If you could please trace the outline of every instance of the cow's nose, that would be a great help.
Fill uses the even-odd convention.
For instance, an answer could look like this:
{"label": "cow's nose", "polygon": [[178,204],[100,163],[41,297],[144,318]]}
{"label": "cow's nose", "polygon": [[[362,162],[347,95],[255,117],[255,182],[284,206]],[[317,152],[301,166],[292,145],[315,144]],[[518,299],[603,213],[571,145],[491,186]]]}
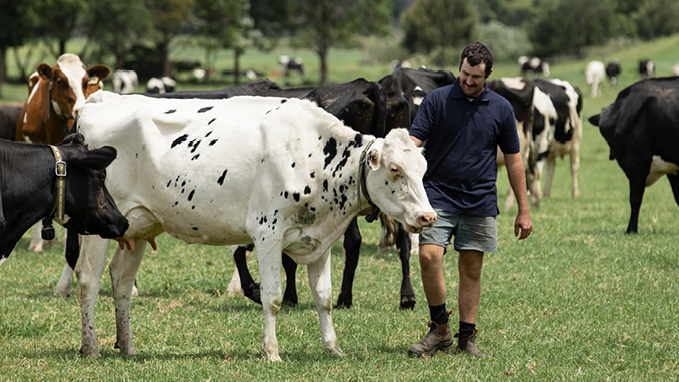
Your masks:
{"label": "cow's nose", "polygon": [[422,227],[432,227],[437,219],[435,212],[430,214],[426,214],[422,216],[421,216],[420,220]]}

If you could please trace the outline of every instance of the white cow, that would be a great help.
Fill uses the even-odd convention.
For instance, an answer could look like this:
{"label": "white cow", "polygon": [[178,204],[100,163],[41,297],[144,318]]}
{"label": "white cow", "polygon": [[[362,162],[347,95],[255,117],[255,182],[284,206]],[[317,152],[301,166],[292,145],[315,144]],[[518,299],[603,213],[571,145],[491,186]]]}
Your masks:
{"label": "white cow", "polygon": [[600,93],[600,87],[604,80],[606,75],[605,67],[603,62],[599,61],[592,61],[588,63],[586,70],[586,80],[588,84],[591,88],[591,97],[596,98]]}
{"label": "white cow", "polygon": [[114,92],[121,94],[127,94],[134,93],[138,84],[138,78],[137,73],[133,70],[117,69],[114,73],[112,79],[112,83],[114,88]]}
{"label": "white cow", "polygon": [[[418,232],[435,222],[435,214],[427,199],[422,183],[426,163],[420,149],[416,148],[405,129],[397,129],[380,139],[357,133],[330,114],[306,100],[251,97],[237,97],[220,100],[159,99],[134,95],[122,96],[108,92],[99,92],[91,97],[79,116],[78,127],[91,148],[110,145],[118,149],[118,159],[108,168],[106,184],[118,207],[131,224],[114,253],[110,266],[116,315],[117,346],[126,355],[135,355],[130,318],[130,296],[134,279],[148,242],[155,248],[155,237],[165,232],[188,243],[215,245],[256,243],[264,314],[263,355],[270,360],[280,360],[275,330],[276,316],[282,304],[281,252],[285,252],[300,264],[306,264],[321,327],[323,349],[332,354],[341,354],[331,318],[330,246],[342,235],[353,218],[373,202],[384,212],[403,223],[409,232]],[[94,323],[94,309],[106,260],[108,241],[85,236],[76,270],[82,318],[82,354],[99,356]]]}

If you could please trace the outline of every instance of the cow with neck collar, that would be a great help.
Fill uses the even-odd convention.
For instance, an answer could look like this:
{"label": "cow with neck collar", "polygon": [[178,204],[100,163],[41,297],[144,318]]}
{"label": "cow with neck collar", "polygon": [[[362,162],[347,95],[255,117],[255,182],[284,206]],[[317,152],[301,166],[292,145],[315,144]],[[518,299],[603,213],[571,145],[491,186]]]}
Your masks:
{"label": "cow with neck collar", "polygon": [[[188,243],[215,245],[256,243],[265,320],[262,352],[268,360],[280,361],[275,329],[276,317],[282,303],[281,252],[285,252],[297,263],[306,264],[320,323],[324,350],[332,354],[342,354],[331,320],[332,292],[330,273],[330,247],[344,232],[354,217],[373,204],[403,224],[409,232],[418,232],[434,223],[436,216],[427,199],[422,182],[427,163],[404,129],[396,129],[383,138],[360,134],[345,125],[338,119],[307,100],[253,97],[238,97],[222,100],[189,100],[157,99],[135,95],[121,96],[108,92],[99,92],[90,98],[81,112],[77,127],[91,147],[110,145],[118,149],[119,157],[108,170],[107,186],[122,213],[129,219],[130,226],[116,250],[110,266],[116,314],[117,348],[127,355],[137,354],[132,342],[130,298],[135,277],[148,242],[155,247],[155,237],[165,232]],[[108,241],[100,238],[84,237],[77,268],[82,321],[82,354],[99,357],[94,320],[94,309],[106,260]]]}
{"label": "cow with neck collar", "polygon": [[[87,69],[78,56],[74,54],[67,53],[60,56],[54,66],[43,63],[38,66],[35,73],[28,79],[29,96],[22,108],[16,128],[15,140],[31,143],[49,144],[54,145],[60,143],[67,135],[75,117],[89,95],[103,88],[103,80],[110,74],[110,69],[103,65],[95,65]],[[38,223],[34,232],[29,249],[38,252],[42,251],[43,242],[40,236]]]}

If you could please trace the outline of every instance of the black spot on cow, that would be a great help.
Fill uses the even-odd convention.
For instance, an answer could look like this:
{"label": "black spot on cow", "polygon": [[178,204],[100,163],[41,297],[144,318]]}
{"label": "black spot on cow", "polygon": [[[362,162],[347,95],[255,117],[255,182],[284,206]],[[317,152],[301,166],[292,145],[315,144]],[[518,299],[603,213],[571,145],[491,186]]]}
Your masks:
{"label": "black spot on cow", "polygon": [[201,154],[196,154],[195,156],[191,158],[192,161],[198,159],[200,155]]}
{"label": "black spot on cow", "polygon": [[311,193],[311,189],[310,186],[307,185],[304,190],[304,194],[307,195]]}
{"label": "black spot on cow", "polygon": [[299,202],[300,200],[300,194],[298,192],[294,192],[296,193],[293,193],[293,197],[296,202]]}
{"label": "black spot on cow", "polygon": [[284,193],[284,198],[287,199],[288,197],[288,193],[286,190]]}
{"label": "black spot on cow", "polygon": [[337,154],[337,141],[333,138],[331,137],[326,143],[325,148],[324,146],[323,151],[326,157],[325,159],[324,168],[325,169],[334,158]]}
{"label": "black spot on cow", "polygon": [[281,105],[282,104],[287,102],[287,99],[282,99],[281,101]]}
{"label": "black spot on cow", "polygon": [[[214,131],[209,131],[205,136],[206,138],[210,136],[213,132]],[[210,123],[215,120],[213,119]]]}
{"label": "black spot on cow", "polygon": [[204,113],[212,109],[213,107],[211,106],[209,107],[205,107],[198,110],[198,113]]}
{"label": "black spot on cow", "polygon": [[175,201],[174,205],[172,206],[177,206],[179,202],[180,201]]}
{"label": "black spot on cow", "polygon": [[171,109],[167,111],[166,110],[165,114],[171,114],[176,112],[176,109]]}
{"label": "black spot on cow", "polygon": [[294,161],[291,166],[293,168],[294,168],[296,164]]}
{"label": "black spot on cow", "polygon": [[182,143],[188,139],[188,135],[186,134],[183,135],[177,138],[172,142],[171,147],[172,148],[173,148]]}
{"label": "black spot on cow", "polygon": [[[191,153],[195,153],[195,152],[202,141],[200,140],[195,140],[191,142],[194,143],[192,148]],[[190,144],[189,146],[191,146]]]}
{"label": "black spot on cow", "polygon": [[222,174],[218,179],[218,181],[219,185],[223,185],[225,178],[226,175],[228,170],[225,169]]}
{"label": "black spot on cow", "polygon": [[328,181],[326,178],[323,183],[323,191],[326,192],[328,191]]}
{"label": "black spot on cow", "polygon": [[192,230],[197,231],[198,231],[198,227],[191,227]]}
{"label": "black spot on cow", "polygon": [[312,153],[311,153],[307,155],[309,156],[307,157],[311,158],[312,157]]}
{"label": "black spot on cow", "polygon": [[363,144],[363,135],[361,134],[357,134],[354,139],[355,143],[356,143],[356,147],[361,147]]}
{"label": "black spot on cow", "polygon": [[209,144],[209,146],[211,146],[215,145],[218,141],[218,139],[216,139],[212,140]]}
{"label": "black spot on cow", "polygon": [[181,185],[183,188],[186,184],[186,181],[183,181]]}
{"label": "black spot on cow", "polygon": [[191,191],[188,196],[188,201],[191,201],[195,193],[195,189]]}
{"label": "black spot on cow", "polygon": [[315,178],[315,173],[313,172],[311,173],[310,174],[310,178]]}
{"label": "black spot on cow", "polygon": [[[216,119],[217,118],[215,118],[211,119],[208,123],[208,125],[212,124]],[[208,136],[213,132],[211,132],[207,134],[206,137]]]}
{"label": "black spot on cow", "polygon": [[169,180],[166,187],[169,188],[172,182],[172,180]]}

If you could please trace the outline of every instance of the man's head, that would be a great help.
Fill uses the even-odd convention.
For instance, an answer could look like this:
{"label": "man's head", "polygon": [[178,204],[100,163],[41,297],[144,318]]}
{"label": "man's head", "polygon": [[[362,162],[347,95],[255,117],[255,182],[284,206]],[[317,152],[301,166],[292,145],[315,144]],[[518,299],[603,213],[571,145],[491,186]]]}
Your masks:
{"label": "man's head", "polygon": [[481,43],[477,42],[467,45],[462,52],[459,70],[460,70],[460,85],[463,92],[466,96],[474,98],[479,96],[483,91],[486,79],[491,75],[494,58],[492,53],[488,47]]}

